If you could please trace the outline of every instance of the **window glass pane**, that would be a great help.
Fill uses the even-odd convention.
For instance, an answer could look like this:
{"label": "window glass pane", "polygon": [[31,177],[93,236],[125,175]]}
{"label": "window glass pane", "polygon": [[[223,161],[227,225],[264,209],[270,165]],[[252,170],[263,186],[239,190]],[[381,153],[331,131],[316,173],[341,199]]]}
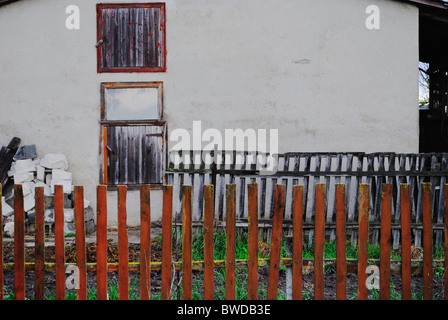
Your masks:
{"label": "window glass pane", "polygon": [[154,88],[108,88],[105,93],[106,113],[107,120],[159,120],[159,92],[158,88]]}

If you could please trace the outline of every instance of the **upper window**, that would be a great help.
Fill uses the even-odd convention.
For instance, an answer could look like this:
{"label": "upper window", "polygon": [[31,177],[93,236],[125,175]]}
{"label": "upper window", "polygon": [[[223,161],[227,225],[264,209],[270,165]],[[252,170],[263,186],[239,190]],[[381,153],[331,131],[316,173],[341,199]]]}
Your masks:
{"label": "upper window", "polygon": [[144,3],[134,4],[97,4],[97,38],[98,72],[166,72],[165,22],[165,3]]}

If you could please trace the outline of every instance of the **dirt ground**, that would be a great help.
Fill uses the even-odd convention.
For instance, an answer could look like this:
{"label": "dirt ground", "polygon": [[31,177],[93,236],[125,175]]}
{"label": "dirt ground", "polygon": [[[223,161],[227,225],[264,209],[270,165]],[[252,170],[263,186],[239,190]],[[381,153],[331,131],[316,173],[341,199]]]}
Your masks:
{"label": "dirt ground", "polygon": [[[326,300],[332,300],[336,299],[336,276],[334,272],[325,275],[325,283],[324,294]],[[312,299],[314,286],[314,274],[305,270],[303,277],[303,299]],[[347,273],[347,299],[356,299],[357,293],[357,274]],[[161,273],[154,270],[151,274],[151,294],[154,298],[160,295],[161,277]],[[139,276],[138,272],[130,271],[130,277],[131,298],[139,298]],[[52,271],[47,271],[45,277],[45,281],[46,295],[54,296],[55,288],[55,273]],[[26,297],[31,299],[34,295],[34,272],[27,270],[25,279],[26,289]],[[442,299],[444,286],[443,281],[443,277],[434,276],[434,299]],[[401,276],[393,274],[391,277],[391,282],[394,288],[391,298],[399,299],[401,291]],[[5,271],[5,296],[13,291],[14,285],[14,271]],[[412,291],[415,293],[413,298],[421,298],[422,276],[413,276],[412,281]],[[12,242],[4,244],[4,263],[14,262],[14,247]],[[86,249],[87,263],[92,263],[96,262],[96,243],[88,243]],[[140,259],[138,244],[129,244],[129,262],[138,262]],[[108,262],[118,262],[118,251],[116,245],[109,241],[108,250]],[[268,268],[260,268],[258,278],[260,288],[267,287],[269,272]],[[284,298],[286,282],[285,271],[281,269],[279,277],[279,296]],[[66,262],[71,263],[76,263],[76,252],[74,246],[66,246]],[[158,243],[155,240],[152,244],[152,256],[151,261],[161,261],[161,251]],[[55,262],[54,247],[46,247],[45,254],[46,262]],[[200,298],[202,291],[202,272],[193,272],[193,281],[198,280],[199,285],[197,289]],[[88,288],[96,288],[96,272],[88,272],[87,276],[88,280]],[[34,248],[30,247],[25,249],[25,258],[26,262],[34,262]],[[118,276],[117,272],[108,272],[109,282],[118,283]],[[215,286],[216,291],[222,290],[222,283],[217,282]],[[240,269],[236,272],[247,273],[247,269]],[[239,285],[244,287],[248,284],[243,282]],[[260,294],[260,299],[265,298]],[[175,289],[173,294],[176,296]]]}

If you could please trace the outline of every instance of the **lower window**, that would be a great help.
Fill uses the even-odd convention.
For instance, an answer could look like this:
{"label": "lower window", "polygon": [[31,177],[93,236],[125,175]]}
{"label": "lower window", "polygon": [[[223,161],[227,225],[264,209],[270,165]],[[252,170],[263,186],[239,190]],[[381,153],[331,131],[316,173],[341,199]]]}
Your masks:
{"label": "lower window", "polygon": [[166,123],[163,119],[162,106],[162,82],[150,82],[148,83],[102,83],[102,106],[101,111],[102,141],[102,162],[101,175],[102,183],[111,186],[121,185],[136,186],[143,184],[148,184],[160,186],[164,183],[166,158]]}

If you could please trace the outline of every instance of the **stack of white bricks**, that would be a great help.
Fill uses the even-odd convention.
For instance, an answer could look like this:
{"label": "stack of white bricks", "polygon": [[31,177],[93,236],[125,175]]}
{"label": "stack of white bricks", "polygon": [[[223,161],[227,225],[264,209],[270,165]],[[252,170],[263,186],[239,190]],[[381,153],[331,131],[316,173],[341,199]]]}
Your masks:
{"label": "stack of white bricks", "polygon": [[[47,154],[42,158],[34,157],[36,158],[15,160],[12,164],[7,176],[13,179],[14,184],[21,184],[24,198],[24,209],[28,223],[33,230],[34,226],[35,187],[44,187],[45,224],[51,227],[54,223],[54,185],[62,185],[64,194],[64,209],[65,233],[75,233],[74,221],[73,202],[71,198],[73,190],[72,173],[68,171],[68,162],[64,154]],[[13,237],[14,231],[14,218],[12,206],[12,201],[8,205],[8,200],[3,197],[2,200],[4,223],[4,230],[5,236]],[[93,210],[90,208],[88,199],[84,199],[87,234],[94,230]]]}

